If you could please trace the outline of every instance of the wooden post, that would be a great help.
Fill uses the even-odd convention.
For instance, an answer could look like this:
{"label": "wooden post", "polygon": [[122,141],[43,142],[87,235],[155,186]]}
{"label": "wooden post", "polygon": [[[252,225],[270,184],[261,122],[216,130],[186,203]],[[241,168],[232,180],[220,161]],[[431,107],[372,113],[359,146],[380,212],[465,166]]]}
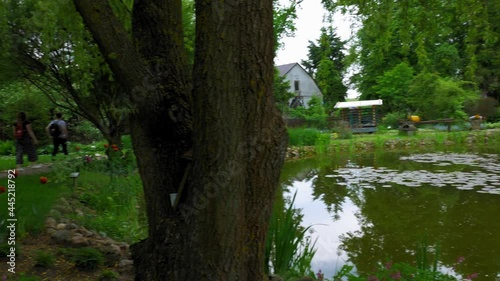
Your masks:
{"label": "wooden post", "polygon": [[376,106],[374,105],[372,105],[372,117],[373,123],[376,127],[377,125],[377,119],[376,110]]}

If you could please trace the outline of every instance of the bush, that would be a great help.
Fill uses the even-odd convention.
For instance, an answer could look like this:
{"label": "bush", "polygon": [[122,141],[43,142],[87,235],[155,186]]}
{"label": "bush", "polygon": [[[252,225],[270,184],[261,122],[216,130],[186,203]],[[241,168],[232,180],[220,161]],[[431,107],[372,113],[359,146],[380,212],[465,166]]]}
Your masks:
{"label": "bush", "polygon": [[75,264],[75,266],[81,269],[86,270],[92,270],[98,267],[103,264],[104,260],[103,254],[99,251],[93,248],[87,247],[83,247],[85,248],[75,249],[72,255],[72,260]]}
{"label": "bush", "polygon": [[351,139],[353,136],[352,130],[348,126],[344,126],[342,125],[332,129],[334,139]]}
{"label": "bush", "polygon": [[485,126],[486,129],[500,129],[500,122],[496,122],[498,123],[486,123]]}
{"label": "bush", "polygon": [[104,270],[106,271],[103,271],[99,279],[99,281],[115,281],[119,280],[119,275],[117,272],[109,270]]}
{"label": "bush", "polygon": [[327,119],[326,121],[327,115],[325,109],[320,98],[314,95],[309,102],[307,108],[303,107],[299,107],[294,109],[290,109],[290,115],[294,117],[303,119],[307,122],[309,126],[321,129],[325,129],[327,126]]}
{"label": "bush", "polygon": [[74,124],[72,128],[71,135],[72,140],[75,141],[82,143],[87,144],[91,143],[95,141],[99,141],[103,139],[103,135],[102,134],[95,126],[95,125],[90,122],[86,120]]}
{"label": "bush", "polygon": [[143,206],[144,199],[141,180],[138,174],[134,173],[129,176],[118,176],[110,177],[100,173],[92,172],[87,172],[79,178],[80,187],[79,200],[86,206],[96,211],[96,214],[89,214],[85,216],[75,216],[74,219],[87,228],[106,233],[106,235],[116,240],[132,243],[144,238],[147,233],[147,227],[144,209],[136,206]]}
{"label": "bush", "polygon": [[13,141],[9,140],[5,141],[0,141],[0,155],[6,156],[10,156],[15,154],[15,145]]}
{"label": "bush", "polygon": [[55,258],[53,254],[46,252],[42,251],[38,251],[36,252],[35,261],[35,266],[37,266],[47,268],[53,266],[55,262]]}
{"label": "bush", "polygon": [[318,129],[310,128],[290,128],[288,129],[289,141],[289,145],[292,146],[313,146],[315,145],[317,140],[321,137],[322,133]]}
{"label": "bush", "polygon": [[385,128],[397,129],[399,126],[399,121],[401,120],[405,120],[406,118],[405,114],[397,112],[393,112],[386,114],[382,119],[381,127],[382,126]]}

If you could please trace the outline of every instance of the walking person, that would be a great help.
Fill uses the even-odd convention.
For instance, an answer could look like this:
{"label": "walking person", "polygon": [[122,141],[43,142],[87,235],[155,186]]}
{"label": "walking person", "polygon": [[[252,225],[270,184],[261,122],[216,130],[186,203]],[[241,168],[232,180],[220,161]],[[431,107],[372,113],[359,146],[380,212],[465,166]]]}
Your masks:
{"label": "walking person", "polygon": [[59,146],[62,146],[62,150],[64,155],[68,155],[67,144],[67,139],[68,135],[67,126],[66,122],[62,118],[62,113],[56,113],[56,119],[50,122],[48,126],[46,127],[46,131],[50,137],[53,141],[53,149],[52,156],[54,157],[58,152]]}
{"label": "walking person", "polygon": [[23,166],[23,155],[27,153],[28,161],[33,164],[29,167],[35,168],[39,168],[42,166],[36,164],[38,157],[36,150],[36,145],[39,143],[32,129],[31,124],[27,119],[25,112],[18,112],[16,123],[13,124],[13,132],[15,140],[16,158],[16,170],[24,170]]}

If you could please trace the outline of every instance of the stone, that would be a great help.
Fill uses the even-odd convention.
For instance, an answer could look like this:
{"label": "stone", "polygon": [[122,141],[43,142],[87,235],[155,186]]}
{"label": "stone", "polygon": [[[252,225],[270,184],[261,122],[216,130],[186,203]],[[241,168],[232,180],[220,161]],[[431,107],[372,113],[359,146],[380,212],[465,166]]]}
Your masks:
{"label": "stone", "polygon": [[98,249],[104,254],[106,258],[113,261],[117,261],[119,260],[121,256],[121,252],[120,247],[114,244],[110,244],[112,245],[98,247],[100,248]]}
{"label": "stone", "polygon": [[76,235],[70,238],[70,243],[71,243],[73,247],[85,247],[89,245],[89,243],[88,239],[80,235]]}
{"label": "stone", "polygon": [[55,219],[51,217],[48,217],[45,221],[45,226],[48,228],[56,228],[57,223]]}
{"label": "stone", "polygon": [[79,226],[73,223],[69,223],[71,224],[67,224],[66,228],[71,230],[73,229],[77,229],[78,227]]}
{"label": "stone", "polygon": [[56,242],[60,243],[64,243],[70,240],[70,233],[68,230],[64,229],[59,229],[61,230],[56,230],[55,232],[51,234],[51,236]]}
{"label": "stone", "polygon": [[123,242],[119,243],[118,245],[122,251],[128,252],[129,250],[129,245],[127,243]]}
{"label": "stone", "polygon": [[58,223],[60,224],[57,224],[56,228],[57,230],[61,230],[66,229],[66,224],[62,223]]}
{"label": "stone", "polygon": [[119,263],[119,267],[121,268],[128,267],[133,265],[133,261],[129,259],[121,259]]}
{"label": "stone", "polygon": [[76,232],[81,234],[85,237],[90,237],[94,236],[94,233],[84,228],[78,228],[76,231]]}

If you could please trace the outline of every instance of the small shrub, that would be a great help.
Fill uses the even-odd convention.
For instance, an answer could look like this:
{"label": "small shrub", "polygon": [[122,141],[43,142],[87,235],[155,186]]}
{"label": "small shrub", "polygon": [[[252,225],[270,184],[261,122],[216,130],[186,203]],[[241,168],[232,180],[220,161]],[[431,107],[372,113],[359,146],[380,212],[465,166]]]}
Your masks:
{"label": "small shrub", "polygon": [[500,129],[500,122],[495,122],[497,123],[486,123],[485,126],[486,129]]}
{"label": "small shrub", "polygon": [[74,157],[72,156],[63,156],[65,157],[53,162],[54,180],[52,180],[56,183],[64,183],[68,181],[68,177],[70,173],[75,172],[79,172],[84,163],[84,159],[79,156]]}
{"label": "small shrub", "polygon": [[93,248],[86,247],[84,248],[76,249],[72,254],[72,260],[77,268],[85,270],[92,270],[98,267],[103,264],[104,260],[103,254],[99,251]]}
{"label": "small shrub", "polygon": [[75,249],[69,248],[58,248],[57,253],[59,255],[61,255],[67,258],[67,259],[71,259],[73,257]]}
{"label": "small shrub", "polygon": [[13,141],[9,140],[5,141],[0,141],[0,155],[7,156],[14,155],[15,151],[15,146]]}
{"label": "small shrub", "polygon": [[48,252],[40,251],[39,250],[36,254],[35,259],[35,266],[47,268],[53,266],[55,262],[55,258],[53,254]]}
{"label": "small shrub", "polygon": [[334,128],[333,128],[332,132],[333,132],[334,139],[352,139],[353,135],[352,131],[348,126],[342,125]]}
{"label": "small shrub", "polygon": [[328,151],[331,139],[331,136],[328,134],[320,134],[317,139],[316,138],[315,145],[316,153],[319,155],[324,155],[329,152]]}
{"label": "small shrub", "polygon": [[288,129],[289,139],[289,145],[292,146],[311,146],[315,145],[318,138],[320,138],[321,134],[322,133],[318,130],[313,128],[290,128]]}
{"label": "small shrub", "polygon": [[104,270],[101,274],[100,278],[99,276],[99,281],[114,281],[119,280],[119,275],[117,272],[109,270]]}
{"label": "small shrub", "polygon": [[382,127],[389,129],[397,129],[399,126],[399,121],[402,120],[406,120],[406,115],[402,113],[396,112],[392,112],[387,114],[382,118],[381,128]]}

